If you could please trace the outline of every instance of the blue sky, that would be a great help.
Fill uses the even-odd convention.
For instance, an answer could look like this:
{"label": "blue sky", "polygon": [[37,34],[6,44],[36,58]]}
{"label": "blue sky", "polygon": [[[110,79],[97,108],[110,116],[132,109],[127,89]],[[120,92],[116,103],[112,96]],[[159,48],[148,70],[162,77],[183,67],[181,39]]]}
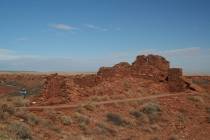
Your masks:
{"label": "blue sky", "polygon": [[210,1],[206,0],[0,0],[0,70],[24,70],[47,71],[96,71],[101,65],[110,66],[121,61],[126,61],[131,62],[135,59],[136,55],[152,53],[162,55],[171,61],[172,66],[183,67],[186,72],[193,73],[197,72],[204,73],[210,73]]}

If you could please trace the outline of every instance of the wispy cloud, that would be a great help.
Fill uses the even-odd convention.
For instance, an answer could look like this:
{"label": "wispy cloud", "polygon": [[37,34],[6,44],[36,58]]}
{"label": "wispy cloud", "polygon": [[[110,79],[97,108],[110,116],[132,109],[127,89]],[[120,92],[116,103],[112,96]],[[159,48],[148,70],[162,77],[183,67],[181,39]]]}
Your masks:
{"label": "wispy cloud", "polygon": [[20,37],[22,38],[18,38],[15,40],[20,41],[25,41],[29,39],[25,37]]}
{"label": "wispy cloud", "polygon": [[194,55],[200,53],[201,49],[200,47],[191,47],[187,48],[183,48],[168,50],[162,50],[152,49],[139,51],[140,54],[158,54],[166,56],[174,56],[181,55],[185,55],[189,56],[190,55]]}
{"label": "wispy cloud", "polygon": [[106,28],[101,27],[91,24],[84,24],[85,26],[86,27],[90,29],[102,31],[108,31],[108,29]]}
{"label": "wispy cloud", "polygon": [[52,28],[65,31],[71,31],[76,29],[78,28],[65,24],[60,23],[58,24],[50,24],[49,26]]}
{"label": "wispy cloud", "polygon": [[7,49],[0,48],[0,63],[1,69],[8,70],[22,70],[55,71],[92,71],[96,70],[101,66],[111,66],[119,62],[125,61],[132,62],[134,61],[136,56],[142,54],[158,54],[163,56],[167,58],[171,63],[171,67],[179,67],[183,68],[185,72],[196,73],[210,73],[210,66],[209,68],[210,63],[209,58],[210,60],[210,51],[208,48],[192,47],[183,48],[168,50],[162,50],[162,51],[155,49],[142,50],[138,52],[130,50],[130,51],[115,52],[109,55],[106,55],[99,57],[91,59],[74,59],[67,57],[57,57],[53,56],[51,57],[28,54],[22,53]]}

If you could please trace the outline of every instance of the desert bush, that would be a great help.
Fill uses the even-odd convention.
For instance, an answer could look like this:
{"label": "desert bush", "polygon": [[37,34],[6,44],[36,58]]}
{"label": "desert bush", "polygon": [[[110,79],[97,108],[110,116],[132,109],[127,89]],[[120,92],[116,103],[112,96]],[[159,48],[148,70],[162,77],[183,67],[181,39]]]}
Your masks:
{"label": "desert bush", "polygon": [[10,114],[11,115],[13,115],[15,112],[15,108],[13,106],[6,104],[1,104],[0,107],[3,112],[6,112]]}
{"label": "desert bush", "polygon": [[14,107],[9,106],[6,104],[1,104],[0,107],[0,121],[7,121],[7,120],[10,116],[14,114],[15,110]]}
{"label": "desert bush", "polygon": [[59,120],[58,115],[58,114],[55,110],[51,109],[47,110],[45,110],[45,112],[48,118],[54,121],[58,121]]}
{"label": "desert bush", "polygon": [[70,116],[64,116],[66,115],[60,117],[61,124],[62,123],[64,125],[70,125],[72,122],[72,120]]}
{"label": "desert bush", "polygon": [[207,119],[208,123],[210,123],[210,114]]}
{"label": "desert bush", "polygon": [[14,106],[20,107],[27,106],[28,106],[30,102],[29,101],[28,99],[24,99],[23,97],[15,97],[17,98],[13,98],[13,102]]}
{"label": "desert bush", "polygon": [[74,118],[79,124],[80,129],[84,131],[83,132],[87,134],[91,132],[90,131],[87,126],[90,124],[90,120],[89,117],[86,116],[80,113],[76,112],[74,116]]}
{"label": "desert bush", "polygon": [[178,117],[178,121],[182,123],[186,122],[187,118],[187,115],[184,113],[179,113],[177,117]]}
{"label": "desert bush", "polygon": [[88,125],[90,123],[90,119],[86,116],[82,114],[76,112],[74,116],[75,119],[81,124],[81,123],[84,124]]}
{"label": "desert bush", "polygon": [[202,97],[198,96],[189,96],[188,99],[194,102],[204,103],[204,101]]}
{"label": "desert bush", "polygon": [[43,119],[41,120],[40,121],[41,125],[46,128],[59,133],[60,132],[62,131],[57,127],[56,126],[52,121],[44,119]]}
{"label": "desert bush", "polygon": [[144,116],[144,113],[140,111],[131,111],[130,114],[136,118],[140,118]]}
{"label": "desert bush", "polygon": [[23,123],[17,122],[13,122],[15,123],[10,124],[8,130],[9,128],[9,131],[17,136],[18,138],[23,139],[32,139],[32,134],[30,128]]}
{"label": "desert bush", "polygon": [[94,111],[94,110],[96,106],[91,102],[88,103],[83,106],[85,109],[86,109],[90,111]]}
{"label": "desert bush", "polygon": [[169,140],[178,140],[179,139],[178,136],[173,134],[173,136],[172,134],[169,138]]}
{"label": "desert bush", "polygon": [[5,121],[11,116],[6,112],[5,112],[2,110],[0,110],[0,121]]}
{"label": "desert bush", "polygon": [[114,125],[123,126],[128,123],[118,114],[110,113],[109,113],[105,116],[107,117],[107,121],[112,122]]}
{"label": "desert bush", "polygon": [[17,109],[15,112],[15,114],[14,114],[16,117],[23,118],[23,119],[27,117],[26,116],[27,112],[26,111],[21,109]]}
{"label": "desert bush", "polygon": [[99,123],[95,126],[97,126],[95,130],[97,133],[102,134],[108,134],[115,135],[117,132],[115,129],[110,127],[104,123]]}
{"label": "desert bush", "polygon": [[152,140],[160,140],[160,138],[156,136],[152,138],[150,139]]}
{"label": "desert bush", "polygon": [[86,116],[77,112],[76,112],[74,116],[75,119],[79,124],[80,129],[84,131],[85,133],[89,133],[88,127],[87,127],[90,123],[90,119]]}
{"label": "desert bush", "polygon": [[158,104],[154,103],[147,103],[145,104],[144,104],[142,109],[138,110],[131,111],[130,114],[140,121],[143,122],[147,123],[148,122],[154,123],[154,122],[158,120],[161,115],[161,110]]}
{"label": "desert bush", "polygon": [[27,123],[31,125],[35,125],[39,124],[40,120],[40,118],[38,118],[35,114],[31,113],[29,113],[28,115],[27,113],[25,120],[26,118]]}
{"label": "desert bush", "polygon": [[0,140],[11,140],[13,139],[9,137],[8,134],[7,134],[4,132],[0,132]]}
{"label": "desert bush", "polygon": [[74,134],[69,134],[65,136],[64,137],[62,140],[89,140],[91,139],[84,137],[86,136],[79,134],[81,135],[76,134],[78,135]]}
{"label": "desert bush", "polygon": [[210,113],[210,107],[206,107],[207,114],[208,113]]}
{"label": "desert bush", "polygon": [[161,110],[158,104],[154,103],[148,103],[144,105],[142,110],[148,117],[151,123],[152,121],[152,123],[158,120],[161,114]]}

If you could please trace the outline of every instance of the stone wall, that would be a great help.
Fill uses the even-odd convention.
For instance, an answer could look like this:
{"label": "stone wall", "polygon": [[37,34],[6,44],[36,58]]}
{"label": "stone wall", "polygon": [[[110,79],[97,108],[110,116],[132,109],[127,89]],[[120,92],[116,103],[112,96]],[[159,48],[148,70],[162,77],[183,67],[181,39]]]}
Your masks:
{"label": "stone wall", "polygon": [[180,92],[184,90],[185,88],[185,83],[182,79],[183,75],[182,69],[180,68],[170,68],[168,73],[168,77],[169,89],[171,92]]}

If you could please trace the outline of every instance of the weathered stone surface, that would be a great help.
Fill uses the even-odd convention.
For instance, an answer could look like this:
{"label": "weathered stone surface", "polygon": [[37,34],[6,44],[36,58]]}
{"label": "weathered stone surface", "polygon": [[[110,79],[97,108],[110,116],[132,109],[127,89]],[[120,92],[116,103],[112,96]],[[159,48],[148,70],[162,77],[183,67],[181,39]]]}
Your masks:
{"label": "weathered stone surface", "polygon": [[180,81],[182,76],[183,76],[183,73],[181,68],[170,68],[168,74],[168,80],[171,81]]}
{"label": "weathered stone surface", "polygon": [[63,101],[68,101],[69,99],[68,93],[66,91],[66,86],[65,77],[63,76],[61,76],[57,74],[53,74],[47,77],[45,82],[44,85],[43,92],[42,96],[46,99],[51,99],[59,97],[63,99]]}
{"label": "weathered stone surface", "polygon": [[152,78],[157,81],[164,81],[168,75],[169,63],[166,59],[160,56],[156,55],[149,55],[147,56],[143,55],[139,55],[141,56],[137,56],[136,61],[133,61],[131,71],[132,69],[132,74],[135,76],[141,76],[143,75],[148,76]]}
{"label": "weathered stone surface", "polygon": [[119,63],[115,65],[112,67],[101,67],[98,72],[97,75],[98,76],[102,78],[103,79],[117,78],[127,76],[129,76],[131,72],[130,70],[131,66],[129,63],[125,62],[120,62],[122,63]]}
{"label": "weathered stone surface", "polygon": [[169,89],[171,92],[180,92],[184,90],[186,86],[185,82],[182,80],[183,73],[181,68],[170,68],[168,73],[168,77]]}
{"label": "weathered stone surface", "polygon": [[183,80],[182,69],[178,68],[170,68],[169,63],[165,58],[157,55],[139,55],[136,59],[131,65],[126,62],[122,62],[117,64],[112,67],[101,67],[97,73],[98,74],[80,75],[76,75],[65,77],[67,76],[62,76],[55,74],[48,76],[44,85],[43,96],[44,98],[54,102],[53,98],[63,102],[64,99],[68,101],[71,99],[78,100],[82,97],[86,96],[90,96],[90,94],[98,94],[96,95],[105,94],[116,94],[116,93],[120,94],[129,88],[133,89],[142,88],[136,85],[141,84],[143,88],[146,87],[153,92],[158,90],[159,91],[181,92],[187,89],[196,90],[200,90],[190,82],[184,79]]}

